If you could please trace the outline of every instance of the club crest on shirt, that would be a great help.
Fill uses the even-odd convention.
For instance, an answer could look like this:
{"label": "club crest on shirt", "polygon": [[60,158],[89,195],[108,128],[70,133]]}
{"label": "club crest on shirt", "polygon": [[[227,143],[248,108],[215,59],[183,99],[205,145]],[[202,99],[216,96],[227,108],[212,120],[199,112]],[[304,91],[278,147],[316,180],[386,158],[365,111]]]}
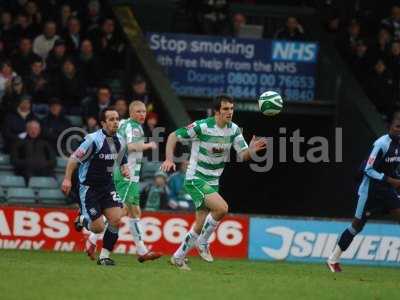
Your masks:
{"label": "club crest on shirt", "polygon": [[216,154],[220,154],[224,152],[224,148],[217,147],[213,147],[212,149],[212,153]]}
{"label": "club crest on shirt", "polygon": [[375,161],[375,157],[371,156],[372,157],[369,157],[367,164],[369,165],[373,165],[374,161]]}
{"label": "club crest on shirt", "polygon": [[138,128],[134,128],[133,130],[132,128],[132,134],[135,136],[139,136],[140,134],[140,130]]}
{"label": "club crest on shirt", "polygon": [[192,123],[188,125],[185,127],[189,130],[192,129],[197,125],[194,123]]}
{"label": "club crest on shirt", "polygon": [[80,159],[85,155],[85,151],[83,149],[79,148],[74,152],[74,157],[78,158],[76,159]]}

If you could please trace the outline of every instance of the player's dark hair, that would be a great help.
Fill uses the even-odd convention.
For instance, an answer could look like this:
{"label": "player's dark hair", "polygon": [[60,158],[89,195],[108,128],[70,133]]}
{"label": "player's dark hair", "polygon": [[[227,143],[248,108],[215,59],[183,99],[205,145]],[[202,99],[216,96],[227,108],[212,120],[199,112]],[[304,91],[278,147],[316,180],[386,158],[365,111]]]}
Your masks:
{"label": "player's dark hair", "polygon": [[389,117],[388,121],[389,125],[390,126],[393,122],[397,114],[400,114],[400,110],[395,110]]}
{"label": "player's dark hair", "polygon": [[36,123],[40,126],[38,127],[41,127],[41,123],[37,119],[33,118],[34,119],[29,119],[31,120],[27,121],[26,126],[31,123]]}
{"label": "player's dark hair", "polygon": [[98,86],[97,89],[97,94],[100,90],[105,89],[107,89],[111,94],[111,89],[109,85],[105,84],[102,84]]}
{"label": "player's dark hair", "polygon": [[115,21],[113,17],[111,16],[106,16],[103,18],[102,19],[100,23],[102,27],[106,22],[111,20],[115,25]]}
{"label": "player's dark hair", "polygon": [[43,27],[43,31],[48,25],[55,25],[57,30],[57,22],[56,24],[55,20],[51,19],[49,19],[44,23]]}
{"label": "player's dark hair", "polygon": [[43,64],[43,60],[39,57],[35,58],[31,61],[31,66],[35,64],[35,63],[39,63]]}
{"label": "player's dark hair", "polygon": [[224,102],[228,102],[233,104],[234,102],[234,98],[226,94],[221,94],[217,96],[216,96],[213,101],[213,107],[214,111],[219,111],[221,107],[221,103]]}
{"label": "player's dark hair", "polygon": [[69,57],[66,57],[63,61],[62,65],[64,66],[66,63],[70,63],[76,68],[77,66],[75,61],[73,57],[71,56],[67,56]]}
{"label": "player's dark hair", "polygon": [[115,111],[117,112],[114,107],[115,106],[111,106],[106,108],[100,112],[99,117],[100,122],[106,122],[106,113],[109,111]]}

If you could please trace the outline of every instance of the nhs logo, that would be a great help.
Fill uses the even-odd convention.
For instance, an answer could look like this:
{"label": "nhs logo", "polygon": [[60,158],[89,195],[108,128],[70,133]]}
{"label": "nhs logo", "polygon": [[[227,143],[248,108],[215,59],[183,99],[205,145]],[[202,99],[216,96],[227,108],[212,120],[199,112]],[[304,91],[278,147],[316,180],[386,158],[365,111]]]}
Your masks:
{"label": "nhs logo", "polygon": [[295,42],[283,41],[273,41],[272,46],[272,61],[285,61],[300,62],[315,63],[317,58],[318,48],[318,44],[314,43]]}

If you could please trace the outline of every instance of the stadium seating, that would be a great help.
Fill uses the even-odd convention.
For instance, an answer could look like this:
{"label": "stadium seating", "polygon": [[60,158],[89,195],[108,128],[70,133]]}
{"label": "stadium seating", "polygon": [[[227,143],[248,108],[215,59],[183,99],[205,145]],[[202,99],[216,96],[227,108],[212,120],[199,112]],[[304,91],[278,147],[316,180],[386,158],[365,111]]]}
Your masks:
{"label": "stadium seating", "polygon": [[5,187],[25,187],[25,181],[23,177],[22,176],[18,176],[13,175],[9,176],[1,176],[0,179],[0,186]]}
{"label": "stadium seating", "polygon": [[6,200],[5,190],[0,186],[0,203],[5,202]]}
{"label": "stadium seating", "polygon": [[64,174],[66,165],[67,164],[67,160],[66,159],[61,157],[57,157],[57,162],[56,166],[55,171],[57,178],[60,174]]}
{"label": "stadium seating", "polygon": [[110,79],[106,81],[107,85],[109,85],[113,93],[119,95],[123,94],[124,91],[120,79],[119,81],[118,77],[116,78]]}
{"label": "stadium seating", "polygon": [[82,118],[81,116],[71,115],[66,115],[66,118],[70,121],[72,126],[81,127],[83,125],[82,122]]}
{"label": "stadium seating", "polygon": [[62,173],[57,173],[56,175],[57,181],[60,185],[61,184],[64,178],[64,172]]}
{"label": "stadium seating", "polygon": [[154,175],[159,169],[161,165],[161,162],[155,161],[148,161],[144,160],[142,165],[142,169],[141,180],[151,179],[155,176]]}
{"label": "stadium seating", "polygon": [[145,181],[140,181],[139,184],[139,191],[142,192],[153,180],[151,179],[149,179]]}
{"label": "stadium seating", "polygon": [[10,163],[10,156],[6,154],[0,153],[0,171],[5,170],[13,170],[13,166]]}
{"label": "stadium seating", "polygon": [[58,189],[41,189],[40,191],[39,189],[38,199],[39,203],[44,204],[66,204],[66,199],[62,192]]}
{"label": "stadium seating", "polygon": [[15,173],[11,170],[0,170],[0,177],[7,176],[13,176],[14,174]]}
{"label": "stadium seating", "polygon": [[67,164],[67,160],[66,159],[61,157],[57,157],[57,167],[59,168],[63,168],[63,169],[65,168]]}
{"label": "stadium seating", "polygon": [[58,184],[55,178],[49,177],[31,177],[29,180],[28,186],[31,188],[36,189],[41,189],[58,188]]}
{"label": "stadium seating", "polygon": [[36,203],[34,190],[30,188],[23,188],[11,187],[8,189],[7,196],[7,202],[10,203],[23,203],[32,204]]}
{"label": "stadium seating", "polygon": [[2,134],[0,134],[0,153],[3,149],[4,151],[4,140]]}

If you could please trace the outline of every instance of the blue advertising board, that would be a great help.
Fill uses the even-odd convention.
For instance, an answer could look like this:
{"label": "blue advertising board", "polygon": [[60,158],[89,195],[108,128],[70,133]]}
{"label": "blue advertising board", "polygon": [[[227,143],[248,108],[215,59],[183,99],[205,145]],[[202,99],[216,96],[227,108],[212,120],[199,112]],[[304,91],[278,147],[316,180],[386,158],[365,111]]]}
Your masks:
{"label": "blue advertising board", "polygon": [[[249,258],[257,260],[280,260],[310,262],[324,262],[332,252],[340,235],[345,228],[349,226],[349,222],[284,219],[258,218],[250,218],[250,224],[249,247]],[[343,254],[342,259],[342,263],[359,264],[388,265],[399,266],[400,256],[400,231],[399,225],[393,224],[389,224],[367,223],[363,231],[355,237],[349,248]]]}
{"label": "blue advertising board", "polygon": [[282,40],[248,39],[164,33],[149,33],[147,36],[150,47],[153,51],[158,62],[164,67],[173,86],[178,95],[187,96],[212,97],[219,93],[228,93],[236,98],[247,99],[256,99],[259,95],[268,90],[273,90],[278,92],[287,100],[309,101],[314,100],[315,84],[315,72],[318,54],[318,44],[313,42],[286,41]]}

